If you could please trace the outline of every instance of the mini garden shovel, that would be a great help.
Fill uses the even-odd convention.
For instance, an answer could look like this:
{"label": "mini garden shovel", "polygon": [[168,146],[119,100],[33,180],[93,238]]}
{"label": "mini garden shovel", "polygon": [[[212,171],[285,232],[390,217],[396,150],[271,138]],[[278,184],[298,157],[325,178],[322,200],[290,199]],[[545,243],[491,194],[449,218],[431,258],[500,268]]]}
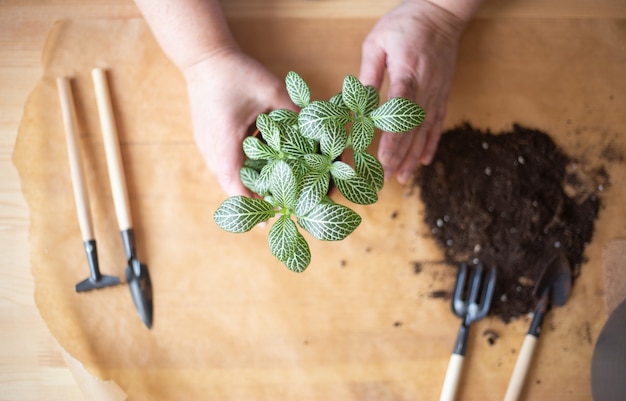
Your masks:
{"label": "mini garden shovel", "polygon": [[[462,322],[447,370],[441,394],[440,401],[453,401],[459,384],[466,348],[470,325],[483,318],[488,314],[493,296],[496,280],[496,269],[492,268],[483,276],[483,268],[480,264],[476,266],[468,284],[466,278],[468,274],[468,267],[465,263],[460,266],[457,276],[452,301],[452,308],[455,314],[462,319]],[[465,300],[463,294],[467,294]]]}
{"label": "mini garden shovel", "polygon": [[80,154],[77,143],[78,131],[77,127],[75,106],[69,78],[59,77],[57,83],[60,99],[63,121],[65,129],[70,169],[76,206],[81,233],[91,276],[75,285],[75,291],[80,292],[120,284],[119,277],[100,274],[96,243],[93,231],[89,200],[87,193],[86,186]]}
{"label": "mini garden shovel", "polygon": [[134,234],[132,225],[130,204],[127,192],[119,143],[105,71],[101,69],[94,69],[92,73],[95,89],[98,108],[103,135],[107,164],[119,228],[121,232],[128,264],[126,271],[126,277],[133,301],[141,319],[148,328],[152,328],[153,313],[152,286],[147,266],[139,262],[136,253]]}
{"label": "mini garden shovel", "polygon": [[514,401],[518,400],[522,390],[526,375],[530,366],[532,359],[541,331],[544,318],[546,314],[550,309],[552,305],[562,306],[566,303],[571,286],[571,271],[569,263],[563,254],[559,253],[544,268],[536,285],[534,291],[535,296],[538,300],[532,321],[519,353],[504,399],[506,401]]}

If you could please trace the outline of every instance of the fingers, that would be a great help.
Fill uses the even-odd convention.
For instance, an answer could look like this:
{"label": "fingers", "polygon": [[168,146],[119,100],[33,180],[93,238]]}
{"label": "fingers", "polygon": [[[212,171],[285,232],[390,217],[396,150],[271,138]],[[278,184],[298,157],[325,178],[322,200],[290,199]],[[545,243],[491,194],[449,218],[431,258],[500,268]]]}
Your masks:
{"label": "fingers", "polygon": [[374,39],[367,38],[363,44],[362,49],[362,57],[359,76],[359,81],[365,85],[371,85],[379,89],[384,76],[386,60],[386,52],[378,45]]}

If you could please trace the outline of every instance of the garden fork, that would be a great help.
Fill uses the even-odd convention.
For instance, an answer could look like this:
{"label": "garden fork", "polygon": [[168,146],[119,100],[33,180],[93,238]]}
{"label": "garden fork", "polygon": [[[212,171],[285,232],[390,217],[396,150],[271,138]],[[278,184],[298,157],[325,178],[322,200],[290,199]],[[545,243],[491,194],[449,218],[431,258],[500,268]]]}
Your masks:
{"label": "garden fork", "polygon": [[[466,278],[468,274],[468,267],[464,262],[460,267],[457,276],[452,301],[452,308],[455,314],[462,319],[462,322],[447,370],[441,395],[439,401],[454,401],[461,374],[468,336],[471,323],[475,322],[483,318],[488,314],[493,296],[496,280],[496,269],[491,267],[483,280],[483,268],[480,264],[475,267],[468,285],[466,285]],[[479,301],[479,294],[482,288],[482,294]],[[462,296],[467,293],[466,299]]]}

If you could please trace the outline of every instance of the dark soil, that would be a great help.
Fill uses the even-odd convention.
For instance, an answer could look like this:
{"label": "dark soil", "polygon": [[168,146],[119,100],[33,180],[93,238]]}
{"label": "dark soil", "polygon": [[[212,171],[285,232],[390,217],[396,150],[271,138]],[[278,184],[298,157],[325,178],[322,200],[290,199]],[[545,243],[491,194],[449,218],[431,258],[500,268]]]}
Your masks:
{"label": "dark soil", "polygon": [[446,264],[457,266],[463,262],[498,268],[498,277],[491,313],[506,322],[532,311],[535,305],[533,290],[544,266],[557,253],[562,251],[570,264],[575,278],[584,260],[583,255],[586,244],[591,240],[600,204],[598,189],[608,187],[608,177],[603,169],[583,173],[583,169],[577,161],[564,154],[546,133],[517,125],[509,132],[503,132],[496,135],[478,130],[466,124],[443,133],[433,164],[422,168],[416,179],[425,208],[425,221],[431,230],[432,235],[443,250]]}

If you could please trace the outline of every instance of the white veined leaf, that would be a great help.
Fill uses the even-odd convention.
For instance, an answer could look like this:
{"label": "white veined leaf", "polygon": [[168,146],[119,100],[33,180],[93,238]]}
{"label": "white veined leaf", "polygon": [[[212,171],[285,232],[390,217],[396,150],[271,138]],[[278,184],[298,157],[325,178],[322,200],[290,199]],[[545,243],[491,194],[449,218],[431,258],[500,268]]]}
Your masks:
{"label": "white veined leaf", "polygon": [[345,124],[336,124],[333,122],[328,123],[328,130],[325,132],[320,141],[320,149],[323,154],[329,156],[329,159],[333,160],[340,156],[346,148],[348,141],[348,135],[345,128]]}
{"label": "white veined leaf", "polygon": [[357,175],[346,180],[335,178],[333,180],[337,188],[345,198],[352,202],[357,204],[368,205],[377,202],[378,198],[377,192],[369,185],[365,178]]}
{"label": "white veined leaf", "polygon": [[312,153],[304,155],[304,160],[306,164],[311,170],[319,172],[325,172],[331,167],[331,161],[330,156]]}
{"label": "white veined leaf", "polygon": [[407,99],[398,97],[389,100],[371,112],[370,117],[376,127],[386,132],[399,133],[409,131],[421,124],[425,118],[426,114],[422,107]]}
{"label": "white veined leaf", "polygon": [[306,154],[313,153],[315,150],[315,142],[309,139],[302,136],[299,132],[296,126],[285,126],[283,132],[283,146],[282,150],[286,153],[295,156],[300,157]]}
{"label": "white veined leaf", "polygon": [[321,203],[316,206],[304,216],[298,216],[298,224],[316,238],[320,240],[329,241],[335,241],[342,240],[350,234],[357,228],[361,221],[361,217],[355,212],[346,206],[334,203]]}
{"label": "white veined leaf", "polygon": [[363,152],[355,152],[354,155],[355,168],[357,175],[362,177],[374,188],[379,191],[383,188],[384,182],[384,171],[382,165],[373,155]]}
{"label": "white veined leaf", "polygon": [[294,71],[290,71],[287,75],[285,80],[286,84],[286,88],[289,96],[293,103],[301,108],[305,107],[309,104],[311,95],[310,94],[310,90],[308,86],[302,77]]}
{"label": "white veined leaf", "polygon": [[301,134],[307,138],[319,141],[328,130],[334,128],[339,125],[345,125],[350,121],[351,117],[349,111],[339,107],[329,102],[321,101],[314,101],[302,110],[299,115],[298,122]]}
{"label": "white veined leaf", "polygon": [[365,109],[368,103],[368,92],[360,81],[355,76],[347,75],[344,79],[342,89],[342,96],[343,102],[347,107],[358,115],[363,115]]}
{"label": "white veined leaf", "polygon": [[307,268],[310,263],[311,259],[311,255],[310,250],[308,244],[303,236],[298,231],[296,234],[296,242],[294,251],[291,257],[284,261],[283,262],[291,271],[299,273],[303,272]]}
{"label": "white veined leaf", "polygon": [[347,108],[343,101],[343,96],[341,92],[336,94],[329,99],[329,102],[333,104],[338,107],[346,109]]}
{"label": "white veined leaf", "polygon": [[244,196],[235,196],[226,199],[218,208],[213,215],[214,220],[219,227],[227,231],[235,233],[240,233],[248,231],[261,222],[266,221],[275,215],[275,211],[273,205],[261,199],[253,198],[248,198]]}
{"label": "white veined leaf", "polygon": [[328,172],[322,171],[324,172],[310,173],[304,178],[302,189],[299,196],[295,210],[296,216],[301,216],[306,214],[315,206],[321,202],[328,192],[330,180],[330,176]]}
{"label": "white veined leaf", "polygon": [[278,160],[273,169],[270,182],[270,189],[274,199],[274,204],[284,208],[288,208],[292,209],[296,207],[298,188],[297,181],[290,165],[286,161]]}
{"label": "white veined leaf", "polygon": [[351,130],[352,145],[354,150],[358,152],[363,151],[369,147],[373,140],[375,131],[374,125],[371,119],[367,117],[360,117],[355,120],[352,125]]}
{"label": "white veined leaf", "polygon": [[266,114],[262,113],[257,116],[256,123],[257,127],[261,133],[263,138],[271,148],[278,152],[281,148],[281,135],[279,127],[277,123]]}
{"label": "white veined leaf", "polygon": [[252,168],[243,166],[240,170],[240,178],[244,186],[253,192],[258,194],[257,190],[256,183],[260,175],[259,172]]}
{"label": "white veined leaf", "polygon": [[263,167],[267,164],[267,160],[259,159],[260,160],[255,160],[248,158],[244,161],[244,166],[253,169],[258,172],[260,172]]}
{"label": "white veined leaf", "polygon": [[244,139],[243,144],[243,150],[245,154],[249,159],[256,160],[265,160],[272,159],[278,157],[278,153],[276,151],[256,137],[249,136]]}
{"label": "white veined leaf", "polygon": [[334,179],[350,179],[356,176],[356,172],[352,168],[352,167],[345,163],[340,161],[335,161],[332,165],[330,172]]}
{"label": "white veined leaf", "polygon": [[376,87],[369,85],[365,85],[365,89],[367,93],[367,103],[364,110],[364,115],[368,115],[379,105],[380,99],[379,93]]}
{"label": "white veined leaf", "polygon": [[278,109],[270,112],[269,117],[274,121],[282,124],[286,126],[290,126],[297,125],[298,121],[298,113],[291,110],[285,109]]}
{"label": "white veined leaf", "polygon": [[262,168],[260,172],[259,177],[256,182],[257,193],[263,196],[267,195],[270,191],[270,186],[273,169],[277,162],[276,160],[271,160]]}
{"label": "white veined leaf", "polygon": [[272,254],[281,261],[283,262],[293,255],[296,246],[297,238],[297,231],[296,224],[286,215],[282,215],[279,219],[275,221],[270,229],[268,236],[269,247]]}

